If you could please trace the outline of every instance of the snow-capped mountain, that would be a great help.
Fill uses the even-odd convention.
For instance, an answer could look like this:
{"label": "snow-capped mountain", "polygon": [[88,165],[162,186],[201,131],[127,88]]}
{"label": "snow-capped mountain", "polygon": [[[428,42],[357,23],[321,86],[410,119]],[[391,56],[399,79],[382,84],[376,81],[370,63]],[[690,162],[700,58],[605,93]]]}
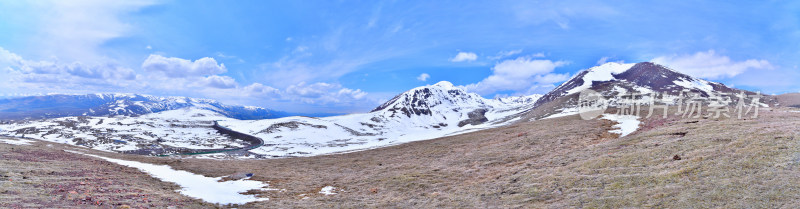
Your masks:
{"label": "snow-capped mountain", "polygon": [[[368,113],[316,118],[299,116],[257,120],[241,120],[225,114],[227,110],[212,101],[186,98],[161,98],[136,95],[88,95],[76,97],[99,103],[85,107],[93,110],[92,114],[105,114],[101,116],[75,116],[38,120],[19,121],[0,125],[0,134],[32,138],[89,147],[102,150],[128,152],[150,149],[169,149],[186,148],[191,149],[231,147],[242,147],[243,143],[216,132],[211,127],[215,120],[222,126],[263,139],[265,145],[249,151],[250,156],[275,157],[306,156],[373,148],[479,130],[509,124],[520,119],[541,95],[488,99],[462,89],[444,81],[436,84],[415,88],[400,94]],[[60,95],[43,98],[29,98],[41,102],[53,102],[58,99],[72,101],[76,99]]]}
{"label": "snow-capped mountain", "polygon": [[148,149],[172,149],[176,148],[197,149],[219,149],[233,147],[244,147],[246,143],[217,132],[212,126],[213,121],[231,119],[221,114],[210,110],[193,107],[187,107],[182,109],[162,111],[136,117],[74,116],[40,120],[20,121],[13,123],[0,124],[0,134],[18,137],[24,137],[60,143],[82,146],[99,150],[125,152]]}
{"label": "snow-capped mountain", "polygon": [[287,116],[287,113],[258,107],[226,105],[213,100],[182,97],[161,97],[137,94],[100,94],[72,95],[55,94],[51,95],[4,99],[0,99],[0,119],[28,119],[54,118],[72,116],[137,116],[146,114],[192,107],[213,111],[228,117],[240,119],[262,119],[282,117]]}
{"label": "snow-capped mountain", "polygon": [[[648,62],[626,64],[610,62],[580,72],[550,92],[541,97],[535,104],[535,108],[530,116],[535,119],[576,110],[579,93],[584,90],[591,89],[609,98],[630,93],[638,93],[643,94],[656,93],[677,96],[684,92],[696,93],[701,97],[709,97],[714,95],[729,94],[743,92],[750,96],[757,93],[728,87],[723,84],[692,77],[660,65]],[[772,98],[766,96],[760,101],[769,104],[774,102]]]}
{"label": "snow-capped mountain", "polygon": [[[71,113],[70,117],[0,124],[0,134],[29,137],[114,151],[133,151],[155,147],[170,148],[235,147],[245,145],[211,129],[214,120],[224,127],[261,138],[265,145],[248,151],[256,156],[273,157],[307,156],[367,149],[441,137],[496,127],[520,121],[572,114],[576,114],[579,92],[589,88],[609,98],[633,92],[644,93],[656,92],[677,95],[686,91],[705,97],[722,93],[754,93],[731,88],[722,84],[691,77],[657,64],[644,62],[633,64],[608,63],[582,71],[547,94],[489,99],[470,93],[446,81],[411,89],[396,96],[367,113],[325,117],[304,117],[298,116],[256,120],[245,119],[274,117],[281,113],[261,108],[222,105],[212,100],[196,99],[181,97],[156,97],[141,95],[112,94],[76,95],[52,95],[0,101],[0,113],[13,113],[21,110],[36,111],[41,115],[53,117]],[[761,102],[770,103],[772,99],[766,96]]]}
{"label": "snow-capped mountain", "polygon": [[400,94],[371,111],[386,118],[392,118],[404,116],[408,118],[417,117],[424,117],[433,119],[439,121],[448,121],[447,117],[459,119],[459,126],[469,123],[473,125],[477,125],[487,121],[484,116],[486,112],[494,113],[531,104],[541,95],[535,95],[523,97],[518,97],[494,99],[486,99],[475,93],[469,93],[447,81],[443,81],[432,85],[415,88]]}
{"label": "snow-capped mountain", "polygon": [[495,100],[505,103],[511,104],[514,103],[520,104],[524,105],[533,104],[543,96],[544,95],[538,94],[531,94],[533,95],[521,96],[513,96],[496,98]]}
{"label": "snow-capped mountain", "polygon": [[254,135],[263,139],[267,145],[250,151],[256,153],[271,156],[305,156],[338,152],[342,152],[386,146],[401,143],[435,138],[448,135],[473,131],[508,124],[520,119],[521,113],[529,108],[536,96],[507,99],[486,99],[474,93],[468,93],[448,82],[444,81],[432,85],[415,88],[400,94],[368,113],[319,118],[295,117],[251,121],[233,120],[220,121],[220,124],[237,131]]}

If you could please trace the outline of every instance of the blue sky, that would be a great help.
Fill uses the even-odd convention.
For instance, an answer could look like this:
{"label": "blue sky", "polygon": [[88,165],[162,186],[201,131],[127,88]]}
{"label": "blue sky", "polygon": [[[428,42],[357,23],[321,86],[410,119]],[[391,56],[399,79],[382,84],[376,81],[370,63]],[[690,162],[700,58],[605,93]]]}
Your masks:
{"label": "blue sky", "polygon": [[43,1],[24,2],[0,0],[0,74],[0,96],[10,96],[49,93],[123,92],[210,98],[234,104],[254,105],[294,112],[365,112],[406,89],[446,80],[487,97],[544,93],[581,70],[607,62],[631,62],[654,61],[689,74],[740,88],[771,93],[800,92],[800,4],[795,1],[399,1]]}

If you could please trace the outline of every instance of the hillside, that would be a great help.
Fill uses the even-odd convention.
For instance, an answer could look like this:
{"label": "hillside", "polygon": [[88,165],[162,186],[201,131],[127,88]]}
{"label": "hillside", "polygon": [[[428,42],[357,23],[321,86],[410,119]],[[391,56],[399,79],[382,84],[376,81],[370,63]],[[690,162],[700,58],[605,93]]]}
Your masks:
{"label": "hillside", "polygon": [[[95,116],[87,114],[49,119],[16,121],[0,125],[0,134],[19,137],[24,137],[82,146],[99,150],[158,155],[169,153],[181,153],[175,150],[225,149],[246,146],[247,143],[219,133],[210,126],[217,120],[221,126],[262,138],[265,145],[248,151],[225,154],[210,154],[202,157],[227,158],[262,158],[308,156],[367,149],[468,132],[510,124],[520,119],[524,111],[532,107],[533,103],[540,95],[494,99],[486,99],[474,93],[468,93],[448,82],[441,82],[436,84],[412,89],[399,95],[368,113],[316,118],[298,116],[259,120],[240,120],[231,116],[236,106],[225,105],[209,100],[185,98],[163,98],[134,95],[92,95],[84,97],[93,98],[102,96],[116,106],[100,105],[114,111],[102,113],[94,110]],[[52,102],[46,99],[63,98],[72,102],[83,101],[83,96],[71,96],[55,95],[50,97],[41,98],[33,97],[28,100],[45,99],[33,103]],[[269,111],[262,108],[238,107],[258,111]],[[151,102],[138,101],[144,98]]]}
{"label": "hillside", "polygon": [[268,157],[309,156],[367,149],[464,133],[510,124],[521,119],[521,113],[531,107],[538,95],[501,99],[486,99],[474,93],[468,93],[446,81],[415,88],[400,94],[368,113],[316,118],[302,117],[290,117],[275,119],[249,121],[241,120],[226,120],[219,123],[224,126],[265,139],[267,145],[250,151]]}
{"label": "hillside", "polygon": [[[698,98],[726,97],[731,106],[738,92],[745,95],[743,102],[749,104],[756,100],[759,107],[776,106],[780,104],[777,97],[763,95],[757,100],[752,99],[757,93],[730,88],[722,84],[691,77],[660,65],[644,62],[633,64],[608,63],[582,71],[547,94],[489,99],[470,93],[446,81],[411,89],[396,96],[367,113],[325,117],[303,117],[299,116],[257,120],[239,120],[235,115],[242,117],[272,117],[273,111],[261,108],[223,105],[212,100],[173,97],[165,98],[137,95],[106,95],[102,94],[77,96],[55,95],[44,97],[32,97],[6,103],[17,105],[26,103],[41,105],[54,100],[67,100],[58,104],[88,104],[96,100],[103,103],[78,116],[39,120],[18,121],[8,124],[0,124],[0,134],[39,139],[84,146],[100,150],[158,154],[177,149],[219,149],[245,146],[246,143],[218,133],[210,127],[214,120],[224,127],[259,138],[264,142],[262,146],[232,155],[217,154],[213,157],[240,157],[271,158],[309,156],[364,150],[500,127],[528,120],[536,120],[579,114],[580,93],[589,90],[597,92],[609,102],[608,110],[626,105],[624,97],[633,94],[662,94],[658,99],[669,105],[678,106],[693,95]],[[635,131],[641,116],[604,115],[604,118],[618,122],[619,132],[623,136]],[[636,99],[652,98],[648,96]]]}
{"label": "hillside", "polygon": [[[794,140],[800,138],[800,109],[778,108],[762,112],[758,119],[688,119],[676,117],[645,121],[641,129],[631,135],[620,138],[608,133],[614,123],[606,120],[583,120],[576,116],[571,116],[527,122],[464,134],[357,152],[309,157],[262,160],[216,160],[161,158],[100,152],[55,144],[51,147],[45,142],[36,142],[32,146],[0,144],[0,148],[24,147],[4,154],[0,162],[31,162],[1,167],[14,182],[5,182],[6,198],[20,198],[19,205],[33,201],[43,204],[81,204],[67,201],[69,190],[62,191],[49,186],[40,190],[24,189],[45,184],[41,180],[47,172],[24,172],[41,159],[37,153],[57,153],[69,158],[81,158],[78,154],[64,153],[60,149],[70,149],[113,158],[168,165],[174,168],[210,176],[224,176],[243,171],[255,173],[252,180],[268,182],[275,191],[256,191],[251,193],[271,200],[251,203],[238,208],[289,207],[522,207],[545,208],[584,207],[664,207],[673,208],[698,207],[798,207],[800,197],[794,191],[800,189],[798,156],[800,145]],[[160,198],[179,199],[183,197],[168,188],[149,190]],[[78,183],[64,180],[45,183],[50,185],[70,185]],[[115,200],[135,207],[145,206],[149,203]],[[39,199],[33,194],[54,194],[56,198]],[[142,180],[131,180],[132,188],[141,188]],[[320,194],[321,188],[334,188],[331,195]],[[86,188],[77,192],[89,191],[100,198],[105,194]],[[23,151],[26,158],[12,157]],[[160,200],[149,204],[170,204]],[[80,167],[92,164],[76,162]],[[116,165],[97,164],[112,167]]]}
{"label": "hillside", "polygon": [[532,119],[537,119],[567,115],[578,114],[578,105],[580,93],[587,90],[591,90],[598,93],[608,100],[610,106],[619,106],[627,104],[622,99],[637,94],[637,100],[642,101],[650,95],[656,95],[655,101],[660,101],[673,105],[677,105],[683,101],[696,96],[708,103],[715,99],[720,98],[730,101],[729,105],[734,105],[737,100],[736,94],[744,93],[746,103],[752,102],[752,97],[759,96],[758,102],[762,107],[778,105],[777,98],[755,92],[731,88],[723,84],[692,77],[661,65],[648,62],[626,64],[611,62],[581,71],[570,79],[541,97],[526,116]]}

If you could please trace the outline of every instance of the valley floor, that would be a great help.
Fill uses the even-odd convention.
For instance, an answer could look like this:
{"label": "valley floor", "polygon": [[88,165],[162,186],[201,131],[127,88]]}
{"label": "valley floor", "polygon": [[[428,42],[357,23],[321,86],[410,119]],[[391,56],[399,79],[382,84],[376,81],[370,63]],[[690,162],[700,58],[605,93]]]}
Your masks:
{"label": "valley floor", "polygon": [[263,181],[276,190],[249,192],[270,200],[239,206],[240,208],[333,207],[368,207],[547,208],[582,207],[596,208],[649,207],[685,208],[690,207],[720,207],[753,208],[800,207],[800,112],[783,108],[760,112],[758,119],[716,119],[654,118],[646,120],[638,131],[620,139],[608,132],[614,124],[606,120],[581,120],[577,115],[529,122],[466,134],[357,152],[310,157],[260,160],[220,160],[126,155],[37,141],[30,145],[12,145],[0,142],[0,207],[58,206],[83,207],[91,201],[100,200],[107,206],[158,207],[174,205],[180,207],[214,207],[178,194],[176,185],[159,181],[135,169],[113,164],[94,158],[62,151],[68,149],[114,158],[165,165],[211,177],[227,176],[239,172],[255,173],[251,180]]}

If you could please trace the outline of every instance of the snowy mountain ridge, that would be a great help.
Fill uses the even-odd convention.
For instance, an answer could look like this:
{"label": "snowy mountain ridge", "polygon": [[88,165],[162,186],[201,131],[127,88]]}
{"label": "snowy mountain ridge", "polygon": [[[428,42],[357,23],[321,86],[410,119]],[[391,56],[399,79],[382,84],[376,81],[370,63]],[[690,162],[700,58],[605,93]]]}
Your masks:
{"label": "snowy mountain ridge", "polygon": [[[617,99],[630,93],[647,94],[654,93],[676,98],[685,93],[691,93],[703,98],[743,92],[748,95],[753,95],[757,93],[732,88],[720,83],[708,81],[690,76],[661,65],[649,62],[633,63],[620,63],[610,62],[581,71],[570,79],[543,96],[536,102],[534,110],[530,117],[534,119],[545,118],[555,114],[559,116],[577,114],[577,105],[580,92],[589,89],[601,94],[614,104]],[[769,97],[767,103],[772,103]]]}
{"label": "snowy mountain ridge", "polygon": [[318,118],[302,117],[291,117],[251,121],[237,120],[219,121],[223,126],[264,139],[267,145],[250,151],[259,154],[276,157],[289,156],[306,156],[366,149],[440,137],[455,134],[470,132],[508,124],[521,119],[521,113],[529,108],[538,97],[537,95],[507,99],[486,99],[474,93],[469,93],[446,81],[431,85],[418,87],[402,93],[367,113]]}
{"label": "snowy mountain ridge", "polygon": [[[116,94],[71,95],[75,97],[86,97],[103,101],[99,107],[91,108],[95,114],[101,114],[94,109],[109,110],[110,114],[63,117],[43,120],[30,120],[0,125],[0,134],[32,138],[89,147],[102,150],[125,152],[134,152],[138,150],[188,148],[192,149],[233,147],[244,146],[241,142],[216,133],[211,127],[214,121],[233,130],[253,135],[264,140],[264,146],[249,151],[251,157],[280,157],[307,156],[374,148],[480,130],[512,123],[522,117],[521,113],[529,109],[540,95],[491,99],[486,99],[476,94],[467,92],[446,81],[431,85],[418,87],[402,93],[368,113],[316,118],[298,116],[257,120],[239,120],[225,114],[226,107],[211,100],[176,97],[156,97],[140,95]],[[49,95],[54,98],[68,97],[63,95]]]}
{"label": "snowy mountain ridge", "polygon": [[[182,146],[181,138],[167,132],[170,127],[184,128],[181,134],[195,139],[204,137],[198,131],[206,131],[210,138],[234,146],[238,143],[212,133],[209,127],[215,120],[222,126],[263,139],[265,145],[248,151],[252,155],[262,157],[284,157],[309,156],[367,149],[464,133],[511,124],[524,119],[536,119],[575,114],[579,92],[588,88],[609,97],[622,95],[632,92],[646,93],[655,92],[673,94],[689,91],[708,96],[712,94],[741,92],[721,84],[691,77],[660,65],[646,62],[633,64],[609,63],[582,71],[547,94],[487,99],[444,81],[431,85],[417,87],[401,93],[367,113],[325,117],[303,117],[299,116],[254,120],[240,120],[225,114],[226,106],[207,100],[184,98],[154,98],[137,95],[94,95],[106,99],[101,109],[125,116],[134,107],[140,107],[144,112],[163,109],[177,108],[163,113],[151,113],[136,117],[122,117],[115,119],[108,114],[98,117],[71,117],[0,126],[2,133],[24,134],[28,137],[52,140],[67,138],[67,143],[79,143],[110,150],[119,149],[130,150],[158,146]],[[159,129],[158,133],[148,131],[149,137],[135,137],[137,133],[152,128]],[[118,142],[114,140],[125,141],[124,145],[110,146],[101,144]],[[94,129],[91,124],[104,124],[102,129]],[[93,134],[89,137],[79,132],[90,130]],[[216,146],[204,143],[203,147]],[[238,107],[248,110],[252,107]],[[131,120],[117,121],[127,118]]]}
{"label": "snowy mountain ridge", "polygon": [[65,94],[51,94],[40,96],[0,99],[0,119],[26,119],[53,118],[71,116],[137,116],[146,114],[192,107],[210,110],[232,118],[243,119],[261,119],[281,117],[289,114],[260,107],[227,105],[210,99],[203,99],[184,97],[162,97],[138,94],[105,93],[101,94],[71,95]]}

